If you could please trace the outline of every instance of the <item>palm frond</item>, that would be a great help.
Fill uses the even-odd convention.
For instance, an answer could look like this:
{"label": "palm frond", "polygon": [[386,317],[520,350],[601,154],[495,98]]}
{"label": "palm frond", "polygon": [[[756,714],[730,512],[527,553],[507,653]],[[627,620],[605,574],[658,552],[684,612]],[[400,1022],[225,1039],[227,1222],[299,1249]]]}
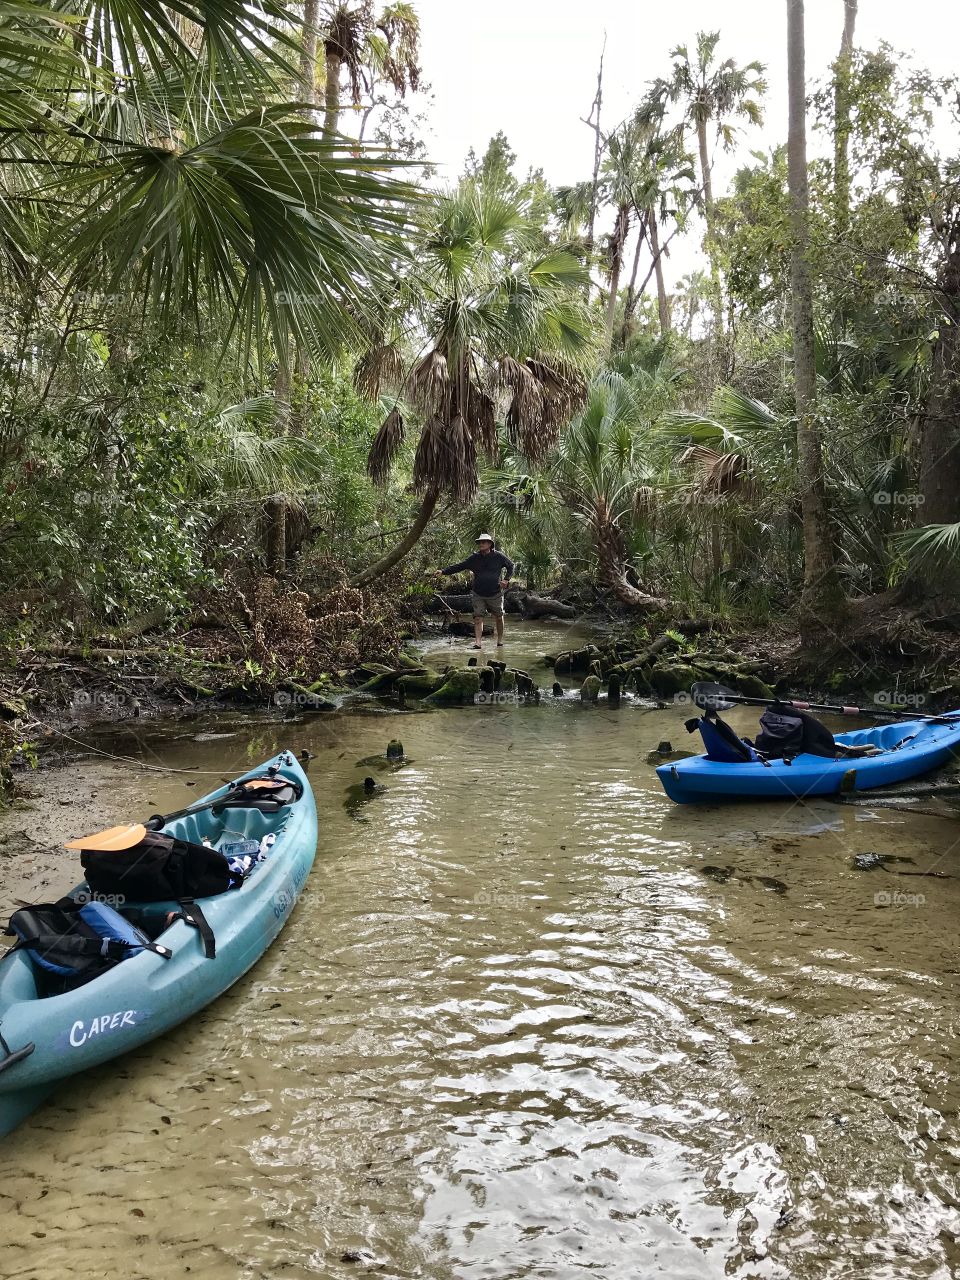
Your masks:
{"label": "palm frond", "polygon": [[405,421],[398,408],[394,407],[388,414],[377,433],[368,455],[367,470],[374,483],[381,485],[386,483],[393,463],[405,439]]}

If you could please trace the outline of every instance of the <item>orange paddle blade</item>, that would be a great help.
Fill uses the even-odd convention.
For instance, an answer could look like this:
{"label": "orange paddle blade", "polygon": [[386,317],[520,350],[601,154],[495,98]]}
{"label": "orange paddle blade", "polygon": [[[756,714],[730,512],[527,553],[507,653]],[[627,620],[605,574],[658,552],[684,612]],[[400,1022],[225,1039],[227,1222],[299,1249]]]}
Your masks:
{"label": "orange paddle blade", "polygon": [[116,826],[94,834],[74,839],[64,845],[71,850],[123,850],[131,848],[142,840],[146,834],[146,827],[138,823]]}
{"label": "orange paddle blade", "polygon": [[291,785],[285,778],[257,778],[244,781],[242,785],[244,789],[276,789]]}

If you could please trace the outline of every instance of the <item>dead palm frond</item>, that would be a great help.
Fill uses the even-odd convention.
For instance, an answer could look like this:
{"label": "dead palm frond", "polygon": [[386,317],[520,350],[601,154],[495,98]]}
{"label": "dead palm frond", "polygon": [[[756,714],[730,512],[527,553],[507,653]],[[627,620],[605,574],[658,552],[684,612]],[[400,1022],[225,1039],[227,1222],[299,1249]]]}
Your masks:
{"label": "dead palm frond", "polygon": [[381,344],[366,351],[357,362],[354,370],[353,379],[355,388],[360,395],[372,401],[377,401],[384,387],[397,387],[402,380],[404,367],[401,352],[392,344]]}
{"label": "dead palm frond", "polygon": [[379,429],[369,452],[367,462],[367,471],[373,481],[379,485],[386,484],[391,467],[405,439],[405,423],[401,412],[395,407],[387,416]]}
{"label": "dead palm frond", "polygon": [[701,501],[705,498],[716,498],[738,491],[743,491],[749,483],[750,470],[748,461],[743,454],[734,452],[719,452],[704,444],[690,445],[680,456],[679,463],[692,468],[697,478],[696,483],[689,491],[688,500],[692,502]]}
{"label": "dead palm frond", "polygon": [[428,420],[421,433],[414,460],[413,483],[417,491],[424,494],[442,488],[456,501],[466,503],[474,498],[478,484],[475,444],[465,420],[461,415],[457,415],[448,423],[438,414]]}
{"label": "dead palm frond", "polygon": [[425,414],[434,414],[441,411],[448,398],[450,388],[447,361],[442,352],[435,348],[423,357],[413,368],[406,381],[405,386],[414,401]]}

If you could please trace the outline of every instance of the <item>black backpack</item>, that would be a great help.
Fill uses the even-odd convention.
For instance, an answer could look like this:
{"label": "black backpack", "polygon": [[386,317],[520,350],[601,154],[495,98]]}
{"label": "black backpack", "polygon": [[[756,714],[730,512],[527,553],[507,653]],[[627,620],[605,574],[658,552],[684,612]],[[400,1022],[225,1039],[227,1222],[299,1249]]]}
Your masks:
{"label": "black backpack", "polygon": [[836,743],[830,731],[811,715],[788,704],[776,704],[763,712],[759,721],[761,730],[754,742],[755,749],[766,757],[787,759],[802,753],[808,753],[831,758],[836,755]]}

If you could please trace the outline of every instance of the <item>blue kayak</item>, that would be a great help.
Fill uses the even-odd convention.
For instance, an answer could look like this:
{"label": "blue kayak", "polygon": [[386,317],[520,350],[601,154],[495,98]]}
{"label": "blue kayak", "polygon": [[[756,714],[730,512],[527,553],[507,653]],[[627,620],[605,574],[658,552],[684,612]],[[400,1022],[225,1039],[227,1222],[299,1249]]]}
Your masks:
{"label": "blue kayak", "polygon": [[[291,753],[283,753],[244,775],[244,779],[261,778],[268,769],[296,784],[299,797],[272,812],[240,807],[190,814],[169,822],[162,831],[196,843],[208,840],[215,848],[244,838],[260,841],[272,832],[276,840],[239,887],[199,901],[216,940],[216,958],[206,958],[202,936],[179,917],[155,939],[172,954],[168,959],[150,950],[140,951],[83,985],[62,994],[39,997],[34,962],[26,951],[18,949],[0,959],[0,1135],[7,1134],[51,1094],[61,1080],[118,1056],[157,1037],[203,1008],[237,981],[273,942],[300,896],[317,849],[317,815],[312,789],[299,763]],[[149,904],[160,913],[161,928],[168,907],[176,912],[177,903]],[[203,799],[211,800],[232,790],[226,785]],[[71,893],[82,898],[88,887],[81,883]]]}
{"label": "blue kayak", "polygon": [[[960,718],[938,722],[926,720],[902,721],[836,735],[836,742],[851,746],[876,745],[880,753],[867,757],[831,759],[806,753],[795,756],[790,761],[776,760],[765,762],[719,762],[700,755],[657,767],[656,773],[668,796],[677,803],[714,803],[726,800],[796,798],[835,794],[842,790],[862,791],[907,780],[942,766],[960,745]],[[960,711],[948,714],[960,717]]]}

